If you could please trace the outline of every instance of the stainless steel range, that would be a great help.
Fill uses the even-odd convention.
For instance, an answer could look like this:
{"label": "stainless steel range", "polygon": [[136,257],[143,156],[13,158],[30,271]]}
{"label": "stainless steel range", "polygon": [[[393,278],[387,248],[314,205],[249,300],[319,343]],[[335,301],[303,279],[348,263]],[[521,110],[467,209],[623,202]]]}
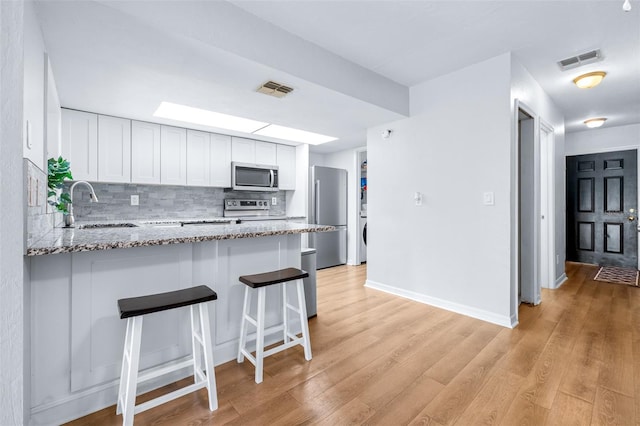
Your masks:
{"label": "stainless steel range", "polygon": [[224,199],[224,217],[228,217],[237,218],[243,220],[266,220],[277,219],[277,217],[270,216],[271,203],[267,200],[257,200],[235,199]]}

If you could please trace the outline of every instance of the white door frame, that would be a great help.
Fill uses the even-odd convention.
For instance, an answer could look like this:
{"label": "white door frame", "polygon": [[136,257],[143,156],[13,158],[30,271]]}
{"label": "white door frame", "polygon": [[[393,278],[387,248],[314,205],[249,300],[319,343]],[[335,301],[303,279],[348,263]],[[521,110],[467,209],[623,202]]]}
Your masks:
{"label": "white door frame", "polygon": [[360,161],[360,153],[368,151],[366,146],[354,150],[354,165],[356,172],[357,181],[356,182],[356,196],[354,202],[354,210],[356,213],[355,231],[354,234],[356,237],[355,254],[354,265],[361,265],[361,253],[360,237],[361,239],[360,230],[360,197],[359,199],[360,189],[361,172]]}
{"label": "white door frame", "polygon": [[555,242],[555,220],[556,216],[555,207],[555,136],[553,127],[542,119],[539,119],[540,149],[541,209],[540,260],[541,258],[540,269],[541,286],[544,288],[556,288],[556,265]]}

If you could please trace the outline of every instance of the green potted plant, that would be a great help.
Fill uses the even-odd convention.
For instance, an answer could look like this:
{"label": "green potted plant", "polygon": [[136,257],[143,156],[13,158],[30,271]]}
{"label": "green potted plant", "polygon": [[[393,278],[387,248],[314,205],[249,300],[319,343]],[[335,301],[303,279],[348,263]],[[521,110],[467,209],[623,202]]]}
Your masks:
{"label": "green potted plant", "polygon": [[66,179],[73,180],[69,162],[60,156],[57,159],[53,158],[48,158],[48,203],[59,211],[66,215],[69,213],[68,206],[71,201],[69,194],[60,192]]}

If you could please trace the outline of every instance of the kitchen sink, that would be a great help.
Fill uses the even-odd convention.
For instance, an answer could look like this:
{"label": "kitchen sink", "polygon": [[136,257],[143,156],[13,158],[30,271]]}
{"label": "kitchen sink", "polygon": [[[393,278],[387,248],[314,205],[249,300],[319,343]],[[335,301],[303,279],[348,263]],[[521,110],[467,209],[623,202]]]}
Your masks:
{"label": "kitchen sink", "polygon": [[104,223],[102,224],[86,224],[77,226],[78,229],[102,229],[123,228],[130,228],[139,226],[132,223]]}

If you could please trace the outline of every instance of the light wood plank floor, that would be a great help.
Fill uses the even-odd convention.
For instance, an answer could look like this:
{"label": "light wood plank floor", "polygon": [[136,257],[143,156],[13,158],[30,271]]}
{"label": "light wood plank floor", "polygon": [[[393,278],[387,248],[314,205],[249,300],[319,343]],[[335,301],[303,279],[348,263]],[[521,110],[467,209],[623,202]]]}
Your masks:
{"label": "light wood plank floor", "polygon": [[[310,321],[313,360],[305,363],[301,348],[294,348],[266,359],[264,383],[256,385],[253,380],[253,367],[247,362],[239,366],[234,360],[216,368],[220,409],[212,413],[208,411],[205,390],[194,393],[135,417],[138,425],[226,424],[233,425],[361,424],[382,425],[428,424],[433,425],[640,425],[640,288],[592,281],[598,268],[589,265],[567,264],[569,280],[558,291],[543,290],[543,303],[536,307],[520,307],[520,325],[512,330],[364,288],[366,267],[338,267],[318,272],[318,317]],[[121,423],[121,416],[116,416],[114,406],[75,421],[73,425],[115,425]]]}

